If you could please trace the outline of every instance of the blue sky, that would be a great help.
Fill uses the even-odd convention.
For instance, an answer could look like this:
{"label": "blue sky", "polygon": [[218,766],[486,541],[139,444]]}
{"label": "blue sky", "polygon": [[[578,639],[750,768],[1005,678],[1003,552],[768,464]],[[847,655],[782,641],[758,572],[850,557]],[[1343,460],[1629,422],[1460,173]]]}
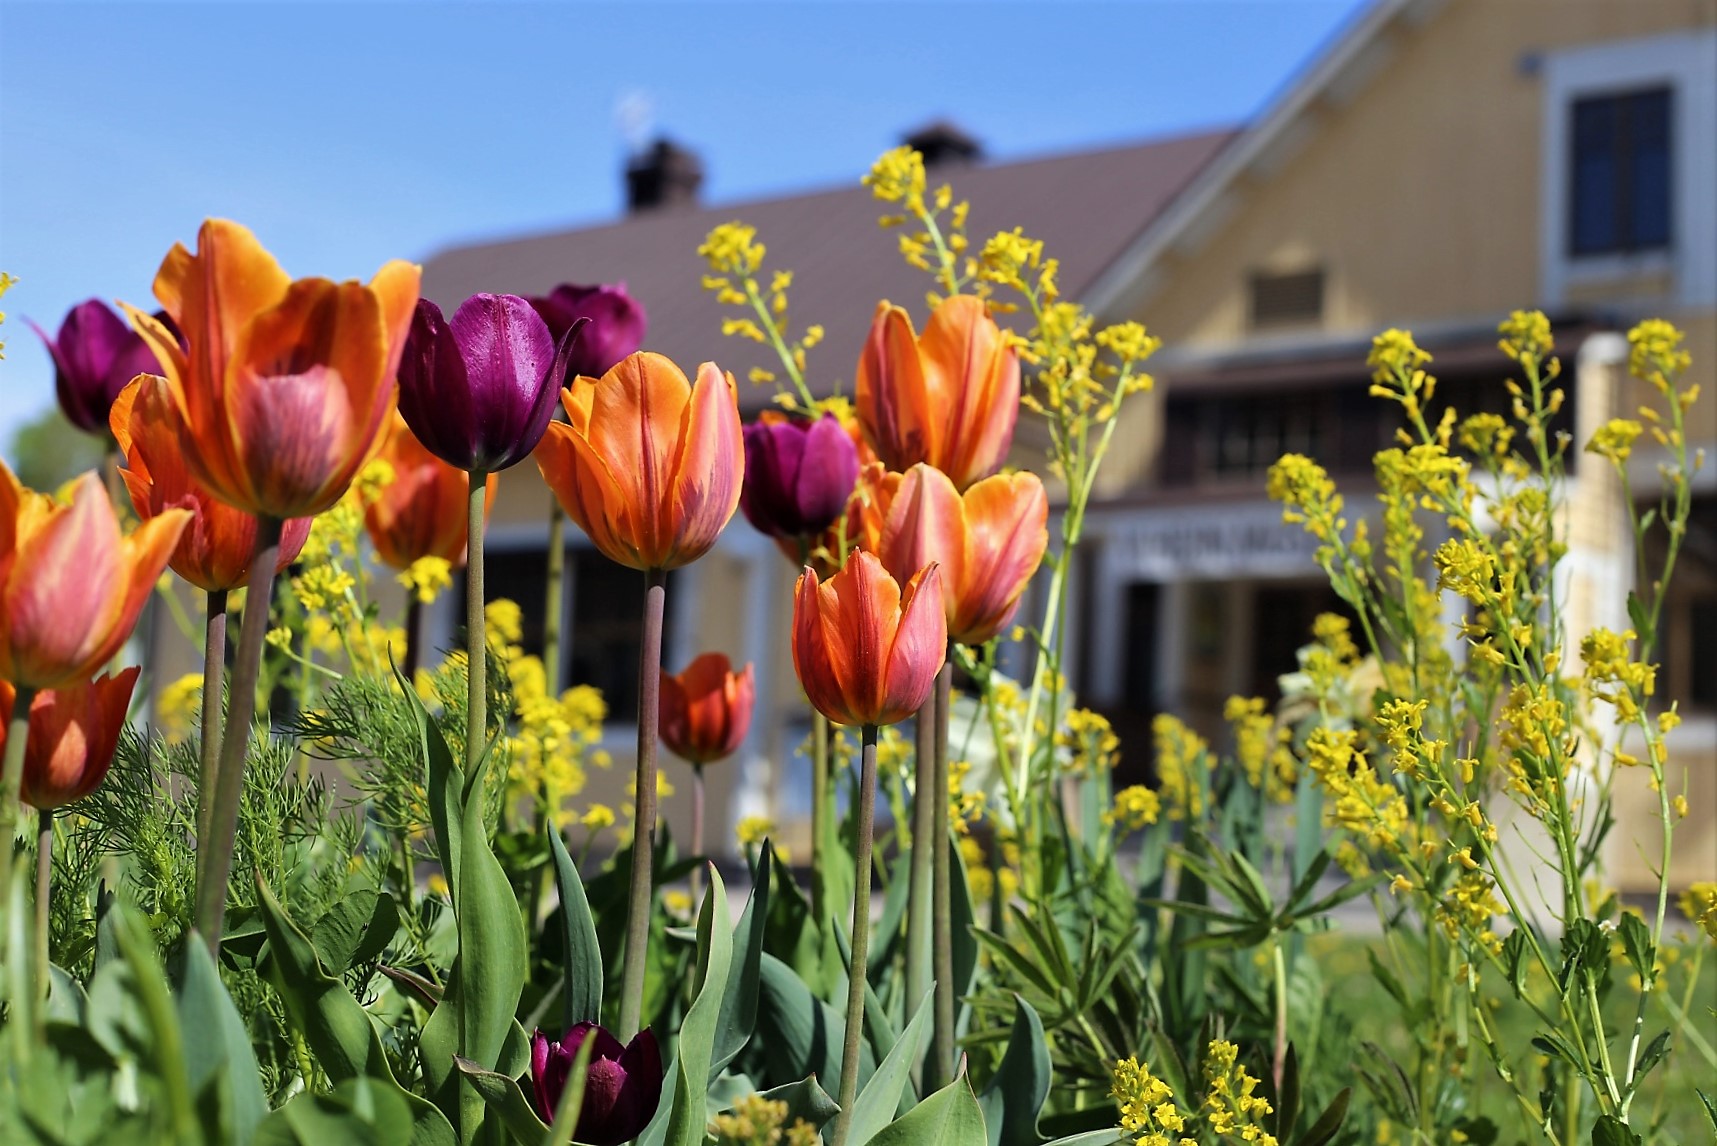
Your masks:
{"label": "blue sky", "polygon": [[388,257],[420,258],[453,241],[603,221],[621,209],[619,170],[639,127],[675,136],[705,157],[707,201],[728,202],[854,180],[905,129],[946,116],[980,137],[994,158],[1022,157],[1239,122],[1253,116],[1365,0],[1156,0],[1134,3],[405,3],[56,3],[0,0],[0,267],[21,279],[5,301],[7,358],[0,366],[0,449],[18,425],[53,401],[51,362],[20,316],[53,329],[69,306],[88,296],[144,301],[162,254],[212,213],[246,222],[294,275],[367,276]]}

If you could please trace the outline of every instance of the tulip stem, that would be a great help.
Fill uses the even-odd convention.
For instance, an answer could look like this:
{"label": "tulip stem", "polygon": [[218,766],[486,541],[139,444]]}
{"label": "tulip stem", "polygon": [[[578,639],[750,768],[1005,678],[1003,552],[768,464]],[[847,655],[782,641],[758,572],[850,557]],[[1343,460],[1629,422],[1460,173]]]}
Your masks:
{"label": "tulip stem", "polygon": [[[692,818],[690,848],[692,855],[702,860],[705,853],[705,778],[702,763],[692,763]],[[702,862],[690,872],[690,894],[694,910],[698,909],[702,893]]]}
{"label": "tulip stem", "polygon": [[829,722],[822,712],[814,710],[812,716],[812,794],[811,885],[812,916],[820,933],[832,914],[832,906],[828,901],[825,844],[830,832],[831,803],[829,755]]}
{"label": "tulip stem", "polygon": [[247,579],[247,591],[230,690],[230,734],[222,737],[207,839],[198,839],[198,875],[195,904],[195,926],[218,964],[235,837],[249,740],[256,708],[257,684],[269,620],[283,523],[280,518],[258,517],[255,545]]}
{"label": "tulip stem", "polygon": [[949,825],[950,769],[948,755],[951,695],[952,661],[946,660],[937,677],[935,693],[935,738],[933,787],[931,796],[932,832],[924,844],[932,854],[935,999],[934,1006],[934,1085],[938,1088],[953,1079],[955,1071],[955,985],[953,972],[951,895],[952,861]]}
{"label": "tulip stem", "polygon": [[0,778],[5,788],[0,797],[0,903],[9,896],[15,851],[15,838],[29,724],[29,714],[36,690],[20,683],[15,688],[11,719],[5,744],[4,762],[0,766]]}
{"label": "tulip stem", "polygon": [[409,683],[415,681],[416,673],[421,661],[421,639],[423,604],[412,589],[412,595],[405,614],[405,645],[404,656],[400,666],[402,674]]}
{"label": "tulip stem", "polygon": [[468,682],[466,736],[466,774],[474,773],[483,755],[487,736],[486,639],[484,576],[484,543],[486,488],[487,474],[479,469],[472,469],[468,478],[467,605],[467,626]]}
{"label": "tulip stem", "polygon": [[222,734],[221,726],[227,621],[228,590],[209,590],[206,595],[204,666],[200,727],[200,771],[196,820],[196,838],[199,843],[209,838],[216,778],[219,768]]}
{"label": "tulip stem", "polygon": [[635,812],[620,1017],[618,1038],[628,1044],[641,1028],[653,894],[652,869],[655,834],[657,781],[656,752],[658,729],[662,633],[665,608],[665,571],[646,569],[642,640],[640,649],[635,786]]}
{"label": "tulip stem", "polygon": [[38,821],[35,913],[36,973],[36,990],[38,999],[45,999],[48,993],[50,980],[49,968],[50,962],[49,938],[50,926],[52,852],[53,838],[53,815],[51,808],[38,810]]}
{"label": "tulip stem", "polygon": [[933,863],[936,717],[934,693],[919,710],[915,719],[914,798],[911,825],[911,855],[909,872],[906,977],[905,995],[908,1007],[914,1007],[923,997],[934,975]]}
{"label": "tulip stem", "polygon": [[548,529],[547,586],[544,615],[543,659],[547,697],[558,700],[561,689],[562,677],[564,608],[567,571],[565,556],[565,512],[558,498],[551,495]]}
{"label": "tulip stem", "polygon": [[835,1120],[831,1146],[845,1146],[850,1129],[857,1090],[860,1051],[863,1043],[864,1006],[867,977],[871,898],[871,876],[876,779],[877,725],[867,724],[862,727],[861,770],[856,830],[855,881],[843,1053],[837,1101],[840,1108]]}

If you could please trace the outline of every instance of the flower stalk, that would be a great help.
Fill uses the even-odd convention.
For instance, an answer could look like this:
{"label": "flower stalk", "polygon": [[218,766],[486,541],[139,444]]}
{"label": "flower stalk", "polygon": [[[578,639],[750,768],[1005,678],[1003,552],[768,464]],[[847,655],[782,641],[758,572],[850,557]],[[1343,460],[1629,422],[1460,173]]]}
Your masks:
{"label": "flower stalk", "polygon": [[952,858],[949,834],[949,800],[950,776],[948,752],[951,696],[952,660],[945,661],[937,676],[934,694],[935,715],[934,764],[931,794],[932,831],[925,842],[932,854],[933,888],[933,939],[935,984],[933,1048],[934,1083],[938,1088],[952,1080],[955,1072],[955,989],[952,955]]}
{"label": "flower stalk", "polygon": [[877,774],[876,756],[878,725],[867,723],[862,726],[861,771],[856,831],[855,882],[843,1051],[837,1102],[840,1108],[833,1126],[832,1146],[845,1146],[849,1135],[856,1096],[860,1052],[863,1041],[864,1003],[867,975],[871,896],[871,875],[875,797]]}
{"label": "flower stalk", "polygon": [[4,789],[0,796],[0,896],[9,894],[14,858],[16,829],[29,725],[29,713],[37,690],[20,684],[16,689],[2,768]]}
{"label": "flower stalk", "polygon": [[200,777],[197,806],[197,841],[208,839],[213,808],[214,783],[219,769],[222,734],[223,682],[225,666],[228,590],[220,589],[206,592],[206,606],[203,685],[200,716]]}
{"label": "flower stalk", "polygon": [[830,915],[832,905],[828,902],[825,844],[831,833],[832,802],[829,749],[830,726],[826,716],[814,710],[812,716],[812,832],[811,893],[812,913],[820,928]]}
{"label": "flower stalk", "polygon": [[915,719],[914,798],[911,826],[912,846],[909,873],[907,933],[906,996],[908,1000],[921,1000],[934,974],[933,862],[936,731],[936,703],[934,697],[919,710]]}
{"label": "flower stalk", "polygon": [[218,962],[247,751],[256,707],[256,693],[284,524],[279,517],[258,517],[255,546],[247,582],[248,588],[230,691],[232,735],[223,736],[214,780],[208,836],[198,840],[198,866],[194,926]]}
{"label": "flower stalk", "polygon": [[484,545],[486,472],[473,468],[469,473],[468,501],[467,616],[468,689],[467,700],[466,767],[468,772],[474,771],[482,757],[487,737],[487,657],[484,574]]}
{"label": "flower stalk", "polygon": [[665,611],[665,571],[658,569],[646,570],[642,641],[640,649],[634,832],[629,890],[620,1021],[617,1035],[628,1042],[641,1028],[653,891],[652,872],[657,797],[657,770],[656,755],[660,702],[660,679],[662,634]]}
{"label": "flower stalk", "polygon": [[48,808],[38,809],[37,858],[35,893],[35,964],[37,997],[45,999],[48,993],[50,958],[49,946],[53,833],[53,811]]}

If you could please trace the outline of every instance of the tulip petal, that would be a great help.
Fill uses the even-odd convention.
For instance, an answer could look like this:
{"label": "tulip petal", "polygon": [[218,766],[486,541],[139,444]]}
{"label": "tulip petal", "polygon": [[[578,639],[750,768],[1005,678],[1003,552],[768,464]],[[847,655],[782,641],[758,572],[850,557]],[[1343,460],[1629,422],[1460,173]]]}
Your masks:
{"label": "tulip petal", "polygon": [[604,555],[620,564],[637,569],[648,569],[631,540],[634,534],[624,493],[606,464],[580,432],[567,423],[551,422],[534,454],[546,484],[551,488],[564,510]]}
{"label": "tulip petal", "polygon": [[903,309],[884,302],[879,304],[856,371],[855,405],[864,433],[881,459],[892,469],[903,470],[920,461],[930,460],[942,430],[926,392],[927,378],[910,318]]}
{"label": "tulip petal", "polygon": [[673,533],[669,525],[669,497],[692,389],[675,363],[660,354],[641,352],[623,360],[593,388],[586,435],[593,454],[605,463],[621,500],[637,529],[634,540],[640,558],[653,567],[672,553]]}
{"label": "tulip petal", "polygon": [[4,587],[6,642],[15,663],[0,666],[0,676],[38,688],[53,688],[85,675],[82,665],[104,641],[117,603],[124,594],[120,531],[100,478],[91,471],[76,482],[70,506],[51,509],[27,538],[10,570]]}
{"label": "tulip petal", "polygon": [[940,581],[947,616],[952,620],[958,608],[962,587],[966,582],[967,552],[967,522],[961,496],[947,476],[934,467],[922,463],[915,465],[902,477],[883,526],[878,551],[885,569],[902,583],[933,562],[941,567]]}
{"label": "tulip petal", "polygon": [[955,294],[936,307],[918,344],[930,402],[929,415],[932,426],[949,428],[929,457],[962,489],[997,470],[1004,461],[1017,423],[1020,377],[1017,353],[1007,345],[998,325],[988,316],[984,302],[973,296]]}
{"label": "tulip petal", "polygon": [[744,475],[743,439],[734,384],[712,363],[703,363],[692,390],[670,488],[671,497],[664,507],[673,546],[659,567],[673,568],[688,564],[710,550],[737,508]]}
{"label": "tulip petal", "polygon": [[132,666],[114,675],[60,689],[38,693],[29,713],[29,730],[21,795],[25,802],[40,810],[56,808],[75,801],[94,791],[107,774],[127,717],[130,700],[141,668]]}
{"label": "tulip petal", "polygon": [[901,596],[900,613],[887,655],[885,693],[880,704],[881,716],[876,723],[894,723],[917,711],[929,697],[947,653],[947,631],[940,586],[941,572],[937,566],[931,564],[912,577]]}
{"label": "tulip petal", "polygon": [[957,589],[958,606],[950,612],[950,636],[963,644],[982,644],[996,635],[1011,619],[1023,593],[1040,564],[1047,547],[1048,500],[1042,482],[1035,474],[1021,472],[1010,475],[998,475],[978,481],[964,495],[967,563]]}

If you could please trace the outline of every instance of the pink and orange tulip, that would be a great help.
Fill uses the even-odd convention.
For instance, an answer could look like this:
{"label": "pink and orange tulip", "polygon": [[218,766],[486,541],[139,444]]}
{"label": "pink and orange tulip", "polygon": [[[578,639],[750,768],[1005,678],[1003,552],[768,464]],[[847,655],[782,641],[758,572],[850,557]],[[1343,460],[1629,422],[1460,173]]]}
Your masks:
{"label": "pink and orange tulip", "polygon": [[[465,562],[467,546],[469,475],[439,459],[418,441],[402,417],[396,412],[377,458],[390,464],[395,477],[365,509],[365,527],[381,561],[402,570],[424,557],[441,557],[457,567]],[[495,474],[487,476],[486,510],[492,506],[497,486]]]}
{"label": "pink and orange tulip", "polygon": [[706,653],[694,659],[680,674],[662,674],[661,681],[659,731],[662,740],[674,753],[693,765],[703,765],[730,755],[742,744],[749,730],[755,698],[754,669],[749,663],[737,674],[726,656],[719,653]]}
{"label": "pink and orange tulip", "polygon": [[[191,475],[169,421],[167,384],[157,376],[141,375],[123,389],[110,412],[110,427],[126,464],[120,472],[138,516],[147,522],[169,509],[185,509],[191,515],[168,561],[173,571],[193,585],[207,592],[229,591],[247,584],[257,528],[256,517],[219,500]],[[306,517],[284,522],[277,572],[294,562],[308,537],[312,521]]]}
{"label": "pink and orange tulip", "polygon": [[317,278],[292,280],[246,228],[226,220],[208,220],[200,229],[196,254],[176,244],[157,272],[153,291],[188,342],[188,352],[163,324],[133,308],[127,308],[133,323],[153,349],[166,377],[170,399],[162,408],[192,475],[225,503],[255,515],[283,519],[313,516],[334,506],[370,456],[396,402],[396,372],[418,294],[419,268],[399,260],[386,264],[368,285]]}
{"label": "pink and orange tulip", "polygon": [[100,478],[91,471],[71,485],[69,505],[25,488],[5,465],[0,463],[0,679],[31,689],[57,688],[84,681],[114,656],[129,636],[139,614],[192,515],[185,509],[166,509],[125,537]]}
{"label": "pink and orange tulip", "polygon": [[946,653],[947,628],[941,602],[940,571],[934,564],[918,571],[902,586],[870,551],[852,552],[842,570],[824,583],[808,566],[797,581],[792,636],[794,668],[811,704],[829,720],[846,726],[895,724],[916,712],[930,695]]}
{"label": "pink and orange tulip", "polygon": [[882,564],[898,578],[935,561],[939,566],[949,639],[962,644],[981,645],[996,636],[1011,620],[1024,591],[1041,562],[1047,546],[1048,501],[1041,479],[1029,472],[995,475],[978,481],[961,494],[947,476],[933,467],[918,463],[902,477],[882,532],[879,551]]}
{"label": "pink and orange tulip", "polygon": [[811,538],[776,538],[776,545],[790,560],[813,567],[824,581],[839,571],[843,551],[861,549],[874,553],[878,552],[884,524],[901,480],[901,474],[888,472],[880,462],[872,461],[862,465],[844,515],[818,536]]}
{"label": "pink and orange tulip", "polygon": [[[87,796],[98,787],[108,772],[126,721],[131,697],[141,668],[134,666],[89,682],[37,692],[31,703],[21,785],[22,801],[39,810],[54,809]],[[3,752],[16,697],[12,686],[0,680],[0,756]]]}
{"label": "pink and orange tulip", "polygon": [[667,357],[641,351],[626,357],[600,379],[579,376],[562,395],[569,423],[551,422],[536,454],[540,470],[566,512],[606,557],[639,570],[667,570],[690,564],[710,549],[738,506],[744,472],[743,442],[734,383],[711,362],[701,365],[695,385]]}
{"label": "pink and orange tulip", "polygon": [[857,367],[854,402],[865,437],[889,469],[901,472],[922,461],[942,470],[960,490],[998,471],[1010,450],[1019,410],[1021,376],[1018,355],[978,298],[956,294],[937,305],[921,337],[915,334],[908,312],[885,302],[879,305]]}

